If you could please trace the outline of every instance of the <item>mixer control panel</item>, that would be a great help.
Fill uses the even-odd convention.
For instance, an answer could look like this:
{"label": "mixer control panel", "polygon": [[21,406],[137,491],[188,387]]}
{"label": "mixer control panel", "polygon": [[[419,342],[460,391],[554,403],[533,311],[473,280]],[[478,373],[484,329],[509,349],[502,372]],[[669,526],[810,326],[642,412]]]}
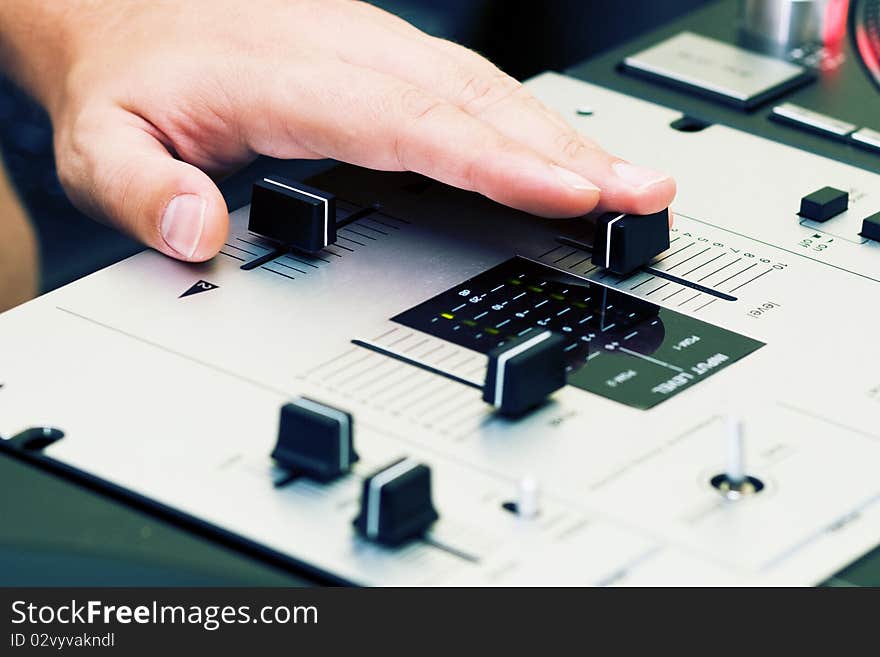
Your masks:
{"label": "mixer control panel", "polygon": [[370,585],[475,585],[816,584],[880,544],[880,432],[880,344],[876,339],[876,302],[880,288],[880,176],[716,124],[688,134],[672,128],[682,117],[672,110],[552,73],[527,82],[536,96],[615,154],[674,173],[680,191],[669,215],[602,215],[563,220],[543,220],[413,175],[340,167],[304,183],[272,175],[255,182],[254,204],[231,213],[228,242],[211,262],[190,265],[147,251],[0,316],[0,342],[18,346],[0,353],[0,449],[50,461],[164,507],[339,582]]}

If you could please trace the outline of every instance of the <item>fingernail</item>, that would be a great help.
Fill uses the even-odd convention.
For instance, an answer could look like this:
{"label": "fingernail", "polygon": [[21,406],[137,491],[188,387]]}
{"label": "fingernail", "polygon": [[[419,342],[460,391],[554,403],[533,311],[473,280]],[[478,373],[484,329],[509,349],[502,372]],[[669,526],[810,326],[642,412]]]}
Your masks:
{"label": "fingernail", "polygon": [[661,182],[669,179],[668,175],[660,172],[638,166],[625,162],[617,162],[611,166],[616,175],[627,184],[638,189],[644,188]]}
{"label": "fingernail", "polygon": [[199,244],[203,231],[207,202],[198,195],[190,194],[183,194],[173,198],[166,208],[161,225],[161,232],[164,240],[173,250],[185,258],[192,258]]}
{"label": "fingernail", "polygon": [[576,190],[583,191],[587,190],[592,191],[599,191],[598,187],[578,174],[570,170],[552,164],[551,167],[562,182],[568,186]]}

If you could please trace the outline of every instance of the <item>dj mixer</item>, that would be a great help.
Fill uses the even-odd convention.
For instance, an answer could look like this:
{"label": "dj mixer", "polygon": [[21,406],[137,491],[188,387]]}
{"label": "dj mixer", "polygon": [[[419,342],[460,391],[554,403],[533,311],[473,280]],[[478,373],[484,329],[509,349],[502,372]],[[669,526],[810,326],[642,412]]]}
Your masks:
{"label": "dj mixer", "polygon": [[378,173],[342,165],[305,183],[268,175],[255,181],[252,203],[231,213],[231,232],[219,256],[204,264],[184,264],[148,250],[0,316],[0,367],[0,446],[174,513],[333,581],[365,585],[478,585],[817,584],[880,544],[880,379],[876,300],[880,286],[880,174],[717,123],[681,131],[682,112],[559,74],[546,73],[526,82],[531,91],[578,129],[621,157],[673,172],[679,187],[671,229],[665,212],[647,217],[616,215],[560,220],[540,219],[412,174]]}

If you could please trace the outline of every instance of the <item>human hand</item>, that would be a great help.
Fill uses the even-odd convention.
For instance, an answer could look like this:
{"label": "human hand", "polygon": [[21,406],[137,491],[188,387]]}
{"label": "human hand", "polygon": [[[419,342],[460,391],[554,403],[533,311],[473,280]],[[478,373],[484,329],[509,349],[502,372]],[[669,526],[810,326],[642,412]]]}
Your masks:
{"label": "human hand", "polygon": [[24,209],[15,194],[11,184],[0,161],[0,313],[31,298],[37,293],[37,246],[34,231],[26,216]]}
{"label": "human hand", "polygon": [[414,171],[532,213],[550,217],[579,216],[596,208],[644,214],[668,207],[676,188],[669,176],[623,162],[573,130],[518,83],[471,50],[424,34],[400,19],[370,5],[349,0],[265,0],[255,3],[227,0],[177,2],[157,0],[73,0],[44,19],[62,41],[52,62],[44,63],[29,84],[52,115],[59,175],[73,202],[92,215],[103,217],[166,255],[198,262],[216,255],[228,231],[228,211],[213,180],[263,154],[281,158],[332,158],[376,169]]}

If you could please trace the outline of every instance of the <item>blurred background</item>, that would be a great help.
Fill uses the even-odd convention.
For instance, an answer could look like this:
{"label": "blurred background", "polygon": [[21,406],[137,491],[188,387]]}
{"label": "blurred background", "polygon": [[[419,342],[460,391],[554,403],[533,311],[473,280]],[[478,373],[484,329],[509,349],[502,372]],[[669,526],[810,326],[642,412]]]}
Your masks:
{"label": "blurred background", "polygon": [[[638,33],[706,3],[708,0],[531,0],[375,0],[375,4],[401,16],[428,33],[448,38],[480,51],[513,76],[524,79],[545,70],[562,70]],[[35,225],[38,234],[41,259],[41,292],[49,291],[139,251],[139,245],[124,236],[81,215],[67,201],[55,174],[50,123],[42,110],[32,102],[9,81],[0,77],[0,149],[9,173]],[[251,174],[224,181],[222,188],[232,208],[246,200]],[[301,178],[309,175],[314,166],[302,164]]]}

